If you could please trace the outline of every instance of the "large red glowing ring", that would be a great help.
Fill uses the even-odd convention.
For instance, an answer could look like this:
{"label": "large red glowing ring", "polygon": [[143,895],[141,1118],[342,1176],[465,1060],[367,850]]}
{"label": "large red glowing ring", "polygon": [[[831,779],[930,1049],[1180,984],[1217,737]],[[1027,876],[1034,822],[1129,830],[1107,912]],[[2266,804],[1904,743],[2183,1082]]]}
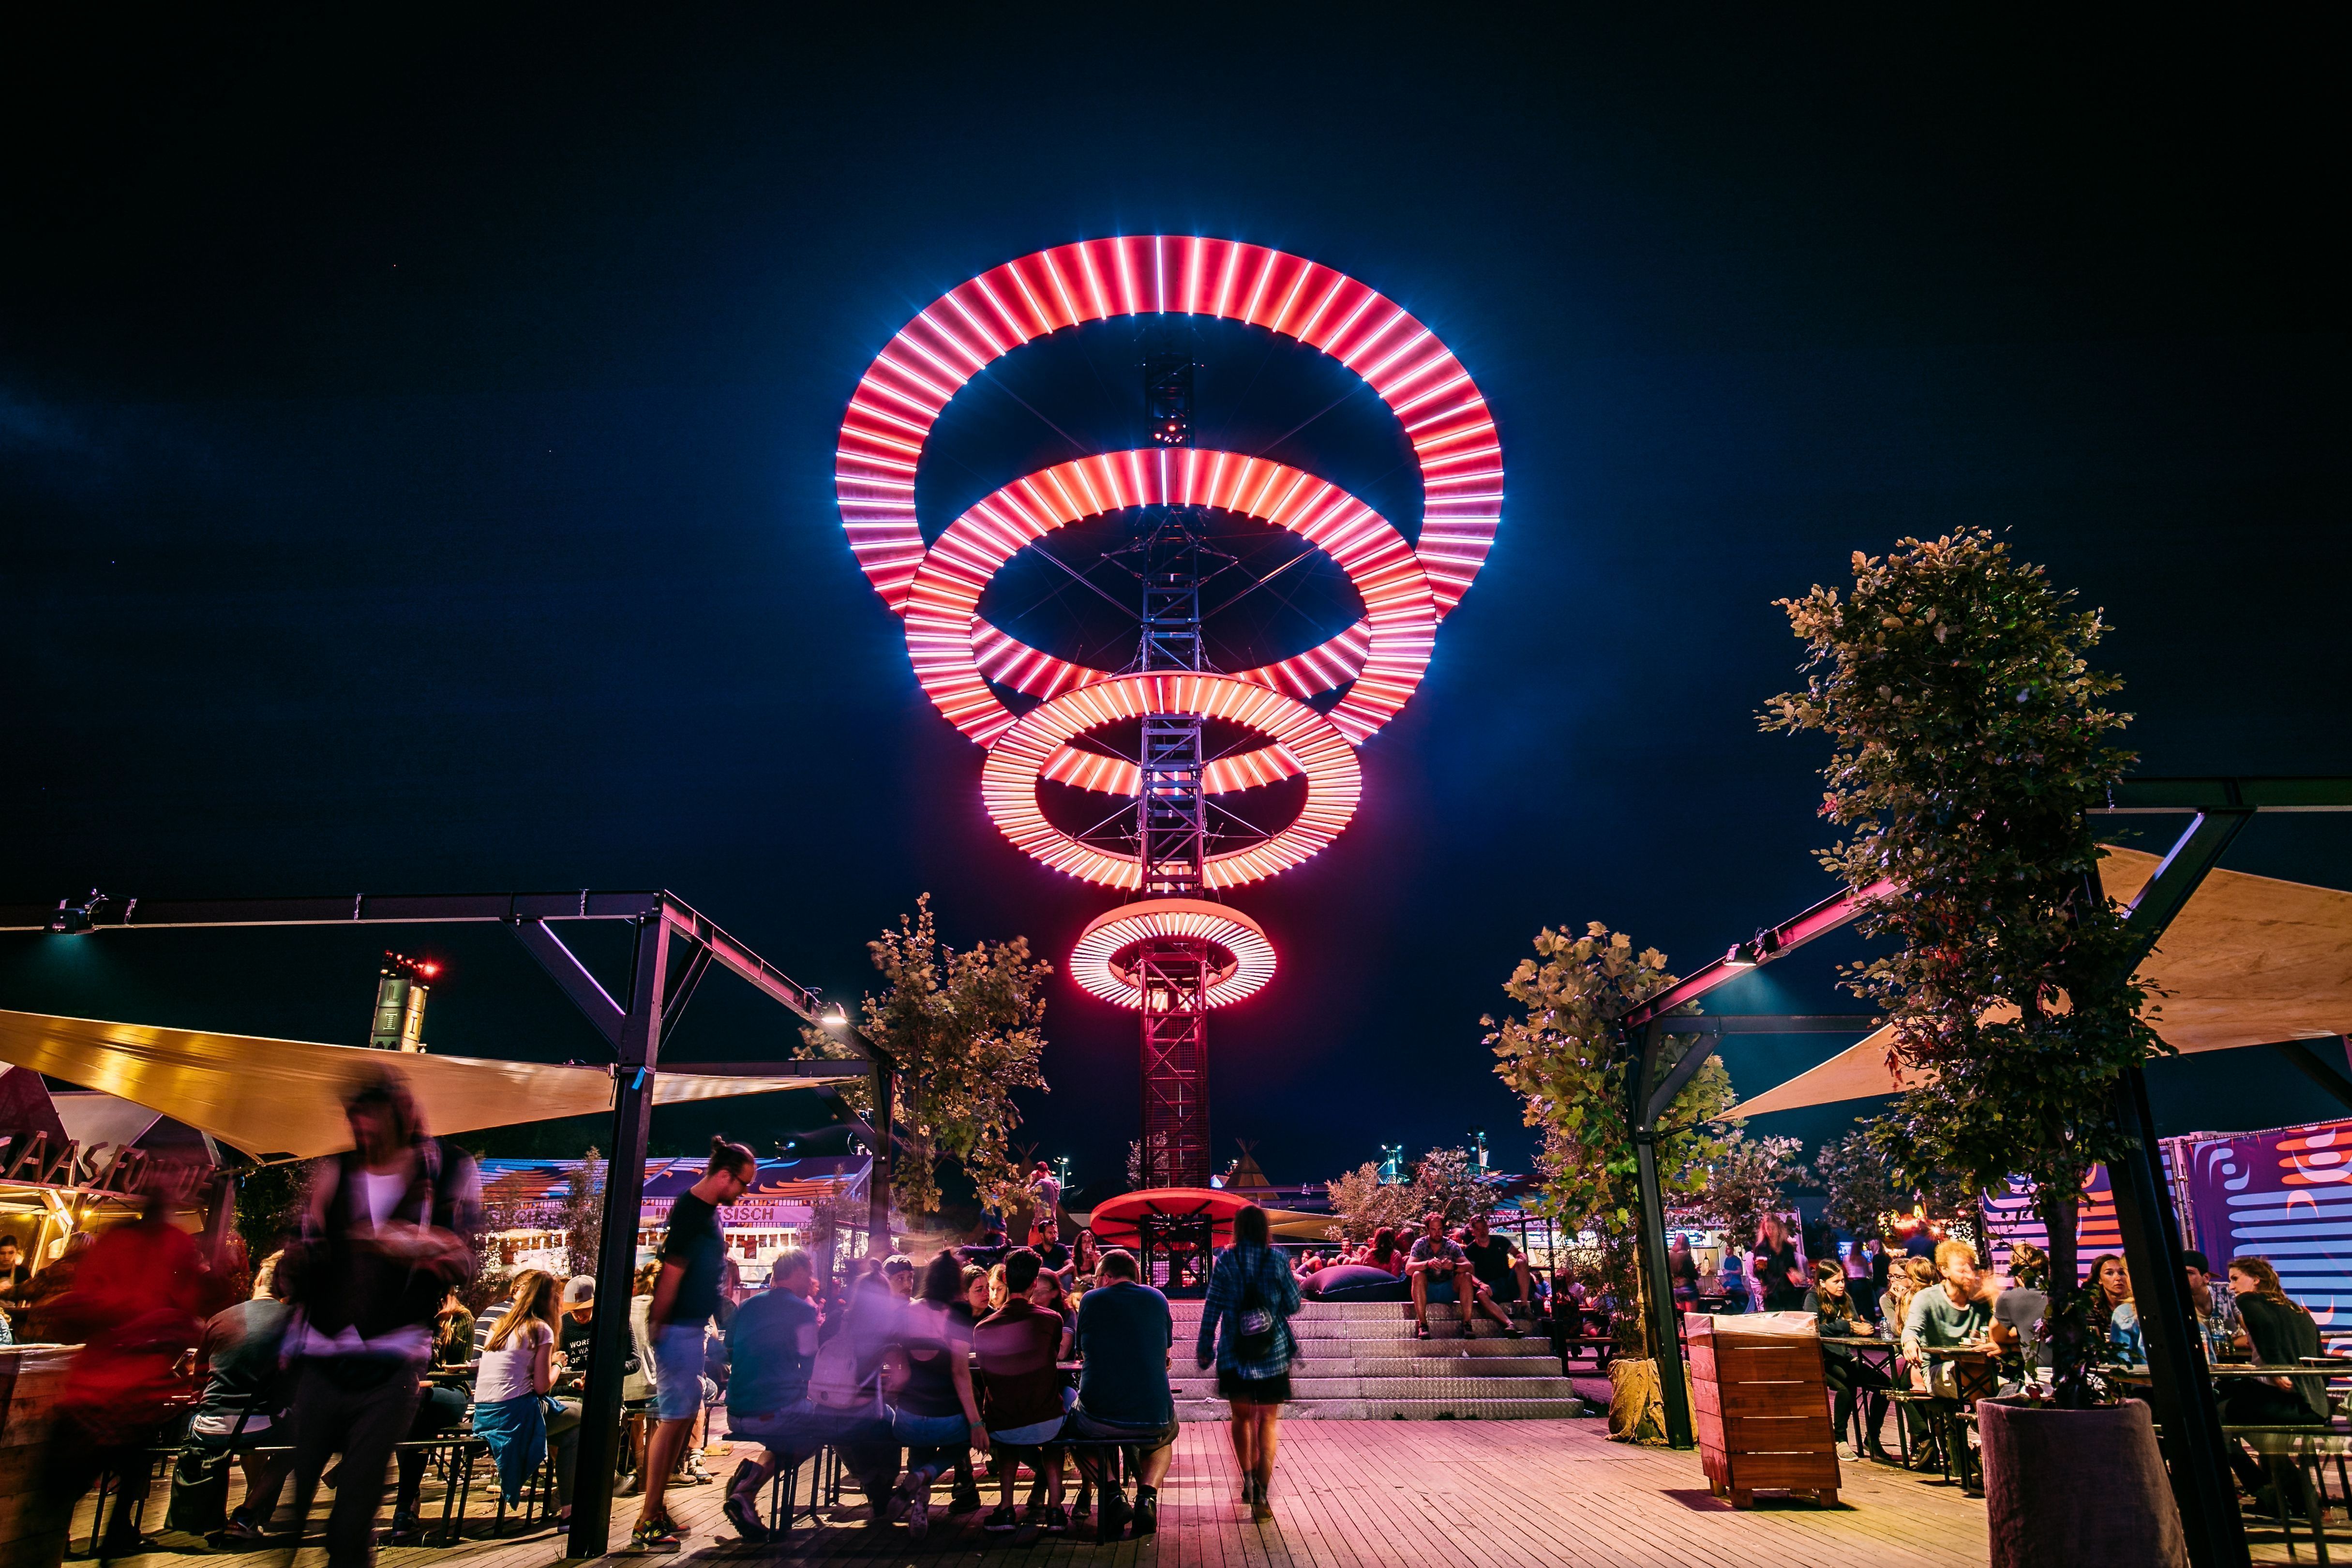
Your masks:
{"label": "large red glowing ring", "polygon": [[1160,898],[1118,906],[1098,916],[1083,930],[1071,953],[1070,973],[1086,990],[1105,1000],[1131,1009],[1140,1007],[1140,990],[1115,962],[1121,953],[1151,937],[1181,937],[1205,940],[1230,956],[1207,987],[1203,999],[1211,1009],[1227,1006],[1256,992],[1269,982],[1276,967],[1275,950],[1262,927],[1251,918],[1225,906],[1195,899]]}
{"label": "large red glowing ring", "polygon": [[1438,618],[1451,612],[1484,563],[1499,524],[1504,476],[1498,437],[1489,409],[1466,371],[1429,329],[1372,288],[1326,266],[1265,247],[1208,237],[1149,235],[1087,241],[1048,249],[998,267],[952,289],[916,316],[875,359],[849,402],[836,452],[836,497],[854,554],[887,604],[902,613],[925,552],[915,506],[916,472],[930,430],[955,392],[997,357],[1061,329],[1117,317],[1174,312],[1248,322],[1324,351],[1362,376],[1401,421],[1416,455],[1423,484],[1424,513],[1416,550],[1431,582]]}
{"label": "large red glowing ring", "polygon": [[[1360,743],[1401,709],[1425,672],[1433,644],[1437,616],[1431,583],[1418,558],[1388,519],[1335,485],[1277,462],[1213,450],[1154,448],[1079,458],[1017,479],[968,509],[932,544],[910,586],[904,610],[908,653],[919,680],[943,716],[985,747],[1014,721],[991,685],[978,653],[988,633],[1012,643],[977,617],[981,595],[1006,561],[1026,545],[1084,517],[1145,505],[1205,506],[1245,515],[1284,528],[1324,551],[1344,570],[1366,608],[1361,657],[1353,658],[1354,628],[1278,666],[1240,673],[1235,678],[1278,688],[1304,684],[1283,671],[1349,665],[1353,684],[1329,716],[1349,741]],[[1104,673],[1050,660],[1044,685],[1053,693],[1101,679]]]}
{"label": "large red glowing ring", "polygon": [[1140,884],[1138,859],[1114,856],[1077,841],[1047,821],[1037,800],[1037,785],[1050,761],[1071,737],[1099,726],[1155,713],[1226,720],[1265,736],[1297,760],[1307,778],[1307,798],[1292,822],[1255,847],[1210,855],[1203,867],[1204,885],[1217,890],[1278,874],[1322,851],[1341,832],[1361,799],[1361,769],[1353,747],[1328,719],[1293,697],[1224,674],[1147,673],[1116,675],[1049,699],[1003,731],[988,755],[982,779],[983,802],[995,824],[1015,846],[1050,867],[1090,882],[1132,891]]}

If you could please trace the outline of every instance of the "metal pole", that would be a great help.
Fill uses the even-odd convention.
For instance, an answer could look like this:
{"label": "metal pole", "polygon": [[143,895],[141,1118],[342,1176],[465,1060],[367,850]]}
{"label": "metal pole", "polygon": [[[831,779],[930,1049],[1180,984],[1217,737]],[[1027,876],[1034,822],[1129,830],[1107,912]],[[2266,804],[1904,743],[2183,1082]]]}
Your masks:
{"label": "metal pole", "polygon": [[1649,1087],[1664,1026],[1655,1020],[1638,1030],[1631,1095],[1640,1206],[1639,1237],[1643,1281],[1654,1360],[1660,1385],[1668,1445],[1685,1450],[1696,1444],[1685,1384],[1678,1317],[1673,1296],[1661,1182],[1655,1150],[1656,1124]]}
{"label": "metal pole", "polygon": [[[2116,1129],[2136,1143],[2132,1154],[2110,1167],[2110,1183],[2127,1267],[2133,1280],[2149,1360],[2151,1408],[2169,1464],[2173,1490],[2191,1560],[2200,1568],[2238,1568],[2251,1561],[2211,1383],[2202,1373],[2202,1355],[2185,1277],[2177,1215],[2163,1175],[2142,1071],[2135,1068],[2117,1084],[2113,1113]],[[2252,814],[2251,807],[2212,806],[2197,814],[2134,900],[2126,920],[2136,942],[2125,959],[2127,974],[2150,952]]]}
{"label": "metal pole", "polygon": [[868,1255],[877,1259],[887,1256],[892,1248],[889,1222],[893,1166],[893,1061],[868,1044],[874,1054],[871,1124],[876,1143],[869,1169]]}
{"label": "metal pole", "polygon": [[629,1003],[618,1043],[614,1119],[597,1269],[597,1309],[593,1318],[588,1373],[576,1458],[573,1511],[566,1549],[570,1560],[584,1561],[604,1556],[609,1549],[614,1466],[621,1423],[623,1361],[630,1338],[629,1311],[667,977],[667,923],[657,906],[638,928]]}
{"label": "metal pole", "polygon": [[2228,1463],[2227,1446],[2204,1360],[2185,1275],[2178,1218],[2161,1170],[2142,1070],[2134,1068],[2117,1088],[2116,1116],[2119,1129],[2137,1138],[2137,1149],[2109,1171],[2112,1194],[2149,1359],[2151,1411],[2169,1462],[2173,1489],[2192,1563],[2200,1568],[2241,1568],[2251,1558]]}

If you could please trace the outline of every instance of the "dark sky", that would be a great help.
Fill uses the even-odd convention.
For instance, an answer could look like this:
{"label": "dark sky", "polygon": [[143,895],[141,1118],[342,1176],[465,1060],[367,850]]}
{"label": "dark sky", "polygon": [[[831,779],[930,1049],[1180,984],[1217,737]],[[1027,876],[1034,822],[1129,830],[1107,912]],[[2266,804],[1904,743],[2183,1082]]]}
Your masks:
{"label": "dark sky", "polygon": [[[922,698],[895,621],[854,569],[830,493],[834,434],[856,377],[910,314],[971,274],[1041,247],[1112,232],[1223,234],[1304,254],[1368,280],[1438,330],[1496,409],[1509,476],[1502,536],[1408,709],[1365,749],[1365,808],[1319,860],[1237,896],[1282,949],[1276,984],[1213,1025],[1218,1142],[1250,1136],[1277,1182],[1324,1178],[1393,1140],[1419,1148],[1485,1124],[1507,1165],[1529,1153],[1476,1022],[1538,925],[1608,920],[1689,966],[1822,895],[1816,743],[1757,734],[1753,711],[1791,679],[1796,646],[1772,603],[1908,535],[1988,523],[2108,612],[2147,772],[2349,773],[2341,246],[2343,115],[2330,39],[2278,17],[2001,32],[1694,16],[1651,30],[1351,7],[1321,21],[1190,9],[862,11],[872,30],[838,38],[770,18],[611,27],[557,11],[373,25],[110,16],[10,50],[0,291],[0,622],[8,638],[0,898],[665,885],[830,994],[863,988],[865,938],[929,889],[953,941],[1023,934],[1054,960],[1108,897],[1015,854],[980,810],[977,753]],[[349,1040],[362,1030],[379,935],[336,933],[0,945],[0,1005]],[[1136,1115],[1133,1021],[1055,980],[1034,1138],[1089,1178],[1115,1172]],[[427,1033],[445,1051],[587,1058],[595,1040],[494,931],[431,937],[451,965]],[[2274,1124],[2326,1113],[2302,1082],[2265,1063],[2164,1067],[2157,1096],[2172,1127]],[[1323,371],[1233,333],[1205,339],[1202,421],[1272,436]],[[965,469],[925,474],[941,505],[1056,450],[980,386],[940,426]],[[1133,328],[1100,327],[993,371],[1118,430],[1130,409],[1085,398],[1075,377],[1132,362]],[[2334,818],[2258,825],[2232,865],[2352,886],[2352,847]],[[1396,436],[1360,399],[1294,445],[1295,459],[1418,502],[1376,459]],[[1841,950],[1768,969],[1723,1007],[1840,1007],[1825,966]],[[772,1016],[709,1001],[695,1054],[758,1054],[779,1038]],[[1840,1041],[1735,1046],[1736,1082],[1754,1093]],[[1833,1131],[1844,1109],[1758,1130]],[[1231,391],[1248,353],[1272,380]]]}

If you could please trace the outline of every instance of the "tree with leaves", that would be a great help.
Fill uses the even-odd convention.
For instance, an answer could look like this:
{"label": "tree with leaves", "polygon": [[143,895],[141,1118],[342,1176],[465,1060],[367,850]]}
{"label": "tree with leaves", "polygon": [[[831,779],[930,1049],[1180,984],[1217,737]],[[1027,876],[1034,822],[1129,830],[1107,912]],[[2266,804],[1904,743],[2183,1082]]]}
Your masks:
{"label": "tree with leaves", "polygon": [[600,1251],[607,1170],[597,1148],[590,1146],[574,1169],[559,1218],[565,1238],[568,1268],[572,1275],[596,1275]]}
{"label": "tree with leaves", "polygon": [[1393,1227],[1406,1242],[1419,1233],[1429,1212],[1442,1213],[1448,1227],[1462,1225],[1475,1217],[1491,1215],[1495,1207],[1495,1188],[1478,1174],[1473,1155],[1465,1148],[1429,1149],[1414,1166],[1412,1181],[1382,1184],[1378,1165],[1368,1162],[1329,1182],[1327,1194],[1343,1237],[1358,1243],[1369,1241],[1381,1227]]}
{"label": "tree with leaves", "polygon": [[1415,1166],[1412,1190],[1418,1196],[1412,1221],[1418,1228],[1430,1211],[1442,1213],[1448,1228],[1462,1226],[1475,1218],[1490,1218],[1496,1207],[1496,1186],[1481,1175],[1473,1154],[1464,1147],[1429,1149]]}
{"label": "tree with leaves", "polygon": [[1830,1225],[1863,1241],[1885,1235],[1885,1217],[1908,1207],[1912,1196],[1894,1183],[1886,1157],[1872,1145],[1866,1133],[1855,1132],[1822,1145],[1816,1155],[1812,1168],[1825,1196],[1822,1217]]}
{"label": "tree with leaves", "polygon": [[2052,1239],[2053,1349],[2062,1405],[2083,1400],[2074,1249],[2079,1194],[2090,1166],[2130,1152],[2112,1111],[2126,1073],[2168,1050],[2146,1020],[2148,988],[2133,976],[2124,914],[2098,890],[2099,847],[2085,816],[2136,758],[2105,739],[2131,717],[2105,705],[2121,682],[2087,662],[2105,625],[1983,529],[1925,542],[1907,538],[1884,559],[1854,553],[1851,591],[1821,587],[1781,604],[1806,649],[1807,686],[1772,698],[1760,720],[1767,730],[1821,730],[1833,742],[1822,814],[1849,834],[1821,858],[1853,891],[1885,890],[1864,909],[1859,929],[1892,950],[1847,967],[1846,984],[1886,1015],[1893,1027],[1891,1062],[1921,1074],[1872,1134],[1903,1183],[1992,1188],[2011,1174],[2027,1178]]}
{"label": "tree with leaves", "polygon": [[1749,1138],[1736,1131],[1723,1138],[1722,1146],[1709,1165],[1697,1201],[1724,1226],[1728,1236],[1743,1249],[1752,1243],[1766,1213],[1786,1213],[1786,1189],[1801,1176],[1801,1141],[1792,1137]]}
{"label": "tree with leaves", "polygon": [[1419,1225],[1420,1210],[1416,1211],[1419,1189],[1412,1183],[1382,1184],[1379,1166],[1368,1161],[1353,1170],[1330,1180],[1326,1193],[1343,1239],[1360,1244],[1368,1242],[1381,1227],[1402,1228]]}
{"label": "tree with leaves", "polygon": [[[1648,1330],[1635,1266],[1639,1203],[1630,1081],[1637,1057],[1615,1022],[1637,1004],[1674,983],[1663,953],[1633,949],[1629,937],[1596,922],[1580,937],[1547,927],[1535,937],[1536,957],[1520,961],[1502,989],[1522,1010],[1502,1019],[1482,1019],[1501,1079],[1521,1098],[1525,1124],[1541,1132],[1538,1170],[1545,1180],[1538,1211],[1597,1234],[1605,1271],[1624,1309],[1616,1318],[1631,1354],[1646,1356]],[[1727,1137],[1719,1124],[1734,1100],[1727,1071],[1711,1057],[1677,1093],[1661,1122],[1655,1145],[1662,1187],[1669,1198],[1699,1191]],[[1698,1036],[1672,1036],[1665,1041],[1663,1071],[1700,1043]]]}
{"label": "tree with leaves", "polygon": [[[881,995],[864,998],[862,1031],[895,1061],[894,1130],[904,1144],[893,1165],[893,1196],[903,1214],[937,1214],[940,1205],[940,1169],[951,1163],[961,1168],[986,1206],[1000,1207],[1022,1198],[1024,1176],[1011,1155],[1010,1137],[1022,1120],[1011,1095],[1015,1089],[1047,1089],[1038,1064],[1044,1042],[1042,987],[1052,966],[1032,958],[1024,937],[979,945],[960,953],[940,942],[928,893],[919,897],[917,913],[868,944],[869,956],[887,984]],[[821,1029],[803,1029],[803,1059],[855,1058],[856,1050]],[[871,1117],[870,1095],[863,1086],[844,1085],[844,1098],[858,1113]]]}

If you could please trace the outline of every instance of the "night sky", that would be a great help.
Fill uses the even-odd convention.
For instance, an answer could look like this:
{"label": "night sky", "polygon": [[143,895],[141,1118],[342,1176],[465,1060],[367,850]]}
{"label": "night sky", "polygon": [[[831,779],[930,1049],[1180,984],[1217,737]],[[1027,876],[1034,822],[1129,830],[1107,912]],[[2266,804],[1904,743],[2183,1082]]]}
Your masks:
{"label": "night sky", "polygon": [[[1759,735],[1754,711],[1791,680],[1798,648],[1773,604],[1905,536],[1989,524],[2108,612],[2146,773],[2350,773],[2340,219],[2345,127],[2330,40],[2252,15],[2066,35],[1690,16],[1646,34],[1357,7],[1318,24],[1197,7],[1076,13],[857,11],[872,30],[838,38],[751,12],[648,32],[497,10],[450,24],[109,16],[11,50],[0,288],[0,624],[7,637],[0,899],[666,886],[830,996],[865,988],[864,940],[929,890],[953,942],[1024,934],[1052,960],[1112,898],[1013,852],[981,810],[978,753],[922,697],[896,621],[855,569],[831,495],[835,432],[857,375],[909,315],[973,273],[1045,246],[1116,232],[1219,234],[1298,252],[1370,282],[1432,325],[1474,372],[1499,418],[1508,477],[1502,535],[1409,707],[1364,749],[1365,807],[1321,858],[1235,896],[1282,951],[1273,987],[1213,1023],[1216,1146],[1251,1137],[1275,1181],[1322,1180],[1395,1141],[1417,1150],[1484,1124],[1507,1166],[1532,1152],[1477,1026],[1538,925],[1604,919],[1689,967],[1824,894],[1815,741]],[[447,959],[426,1034],[449,1052],[594,1060],[600,1042],[499,932],[0,938],[0,1005],[357,1043],[386,941]],[[1136,324],[1111,322],[1013,354],[950,407],[922,482],[927,523],[1067,448],[1003,389],[1112,445],[1137,442]],[[1136,1122],[1133,1021],[1055,977],[1033,1137],[1087,1180],[1115,1175]],[[1242,329],[1202,329],[1202,428],[1254,451],[1349,387],[1327,361]],[[2157,1070],[2165,1130],[2275,1124],[2329,1113],[2301,1078],[2246,1052]],[[1360,394],[1277,450],[1412,520],[1421,505],[1392,419]],[[2229,864],[2352,887],[2342,818],[2262,821]],[[1835,1009],[1833,940],[1717,995],[1720,1009]],[[700,1058],[770,1052],[787,1021],[709,986],[678,1051]],[[1844,1041],[1735,1044],[1735,1082],[1756,1093]],[[730,1110],[730,1129],[763,1139],[826,1114],[799,1096]],[[1751,1127],[1834,1133],[1852,1106]]]}

